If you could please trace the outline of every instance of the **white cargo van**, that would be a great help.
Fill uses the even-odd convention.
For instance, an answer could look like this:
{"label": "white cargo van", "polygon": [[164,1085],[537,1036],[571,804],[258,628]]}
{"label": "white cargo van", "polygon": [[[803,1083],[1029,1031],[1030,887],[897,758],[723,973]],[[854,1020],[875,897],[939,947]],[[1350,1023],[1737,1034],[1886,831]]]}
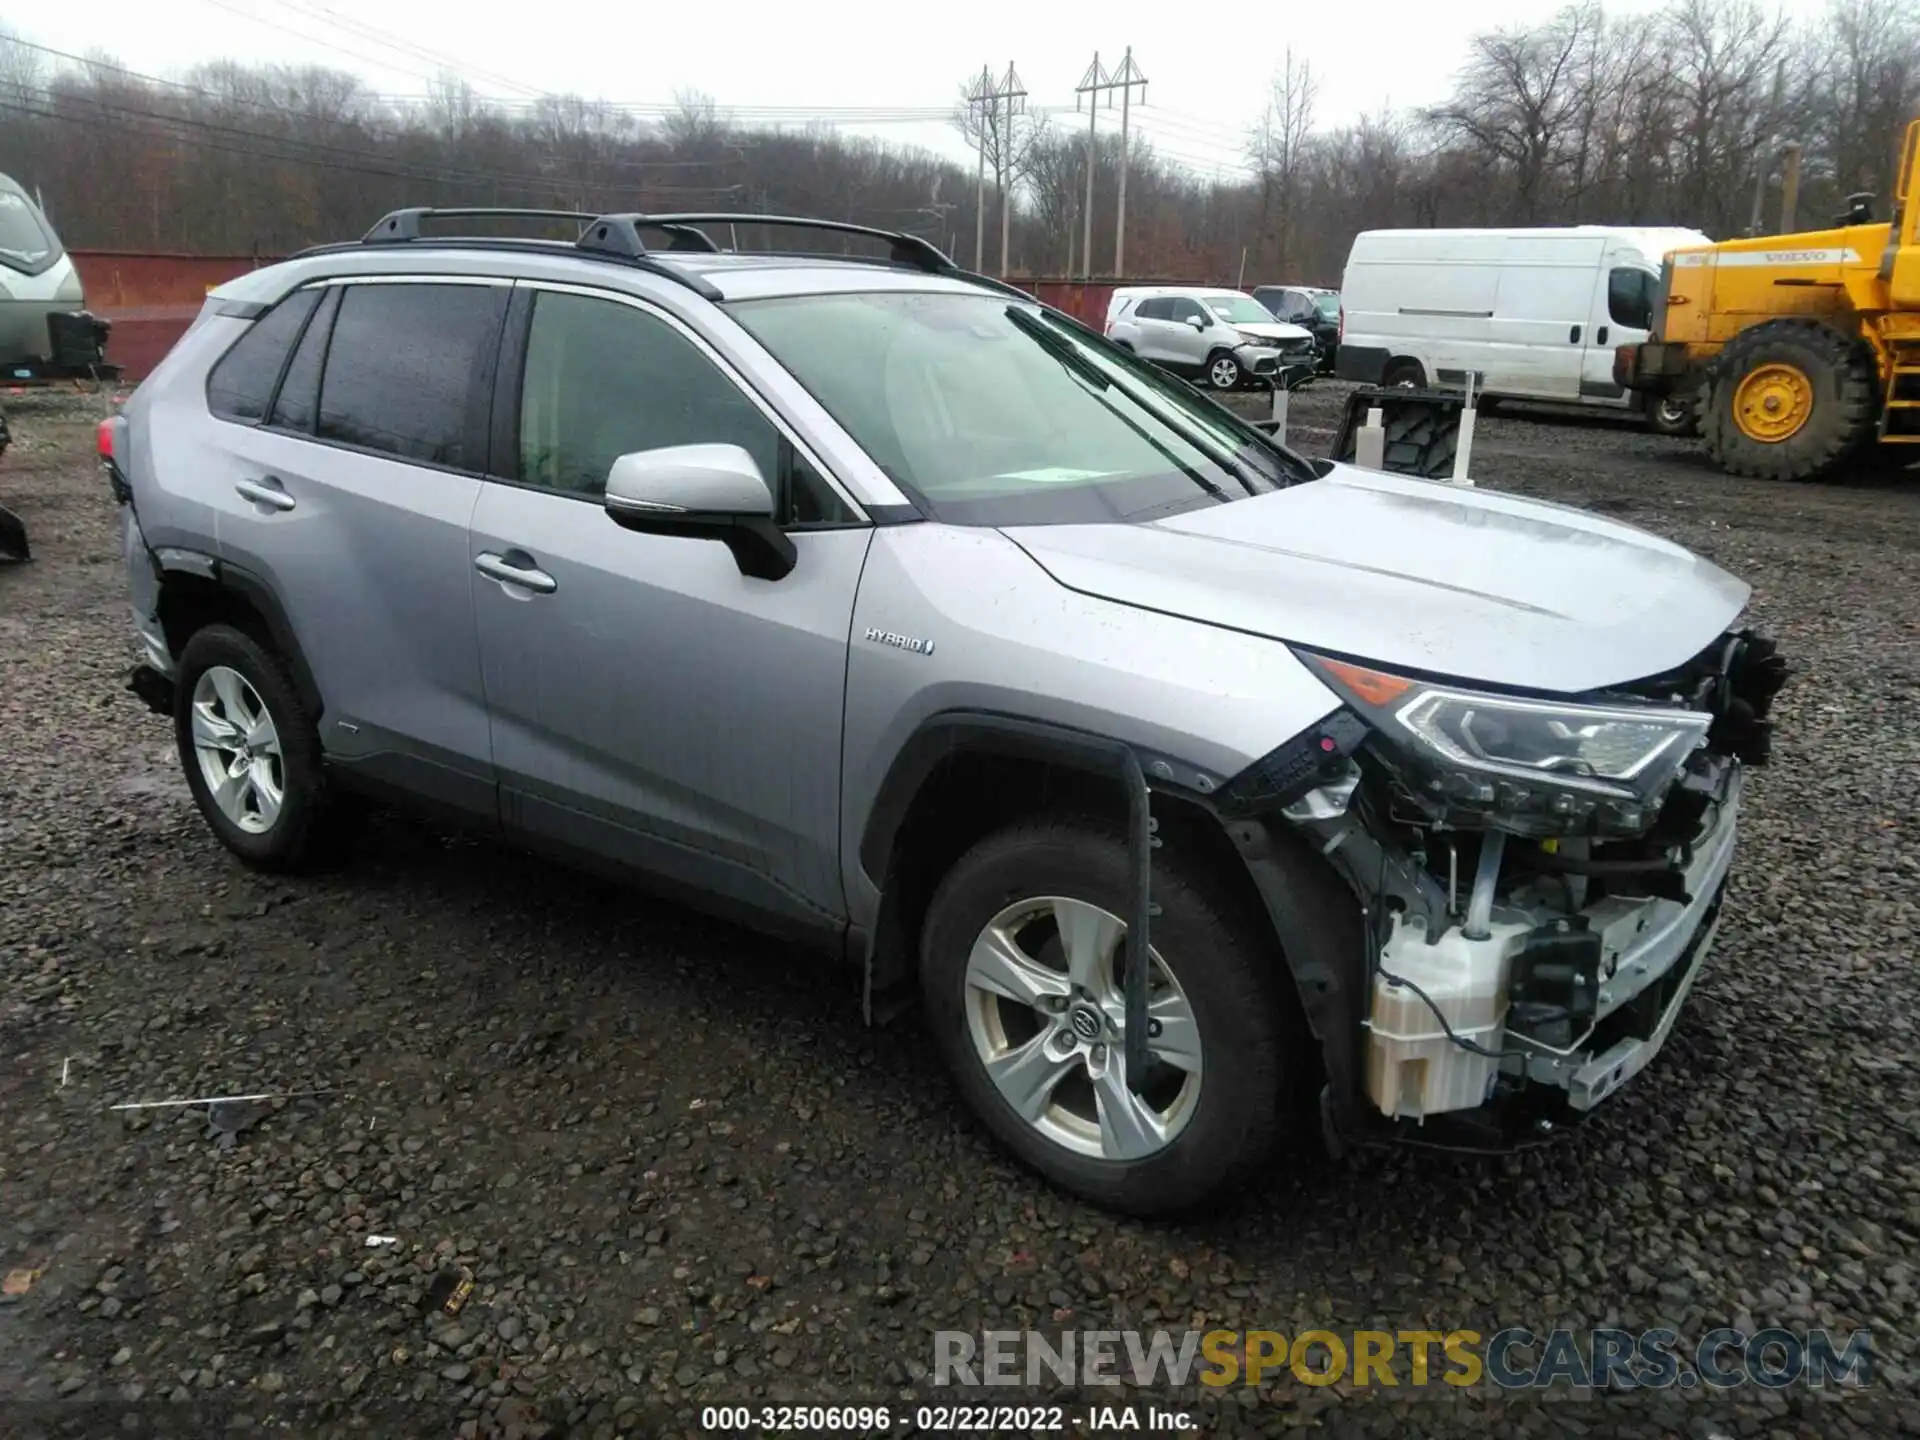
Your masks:
{"label": "white cargo van", "polygon": [[[1341,288],[1345,320],[1336,363],[1339,377],[1367,383],[1458,386],[1469,371],[1486,396],[1636,410],[1650,402],[1613,379],[1614,347],[1645,340],[1651,330],[1663,259],[1668,252],[1712,243],[1692,229],[1589,226],[1501,230],[1384,230],[1363,232],[1353,241]],[[1691,414],[1684,405],[1670,403],[1647,414],[1655,428],[1678,434],[1691,427]]]}

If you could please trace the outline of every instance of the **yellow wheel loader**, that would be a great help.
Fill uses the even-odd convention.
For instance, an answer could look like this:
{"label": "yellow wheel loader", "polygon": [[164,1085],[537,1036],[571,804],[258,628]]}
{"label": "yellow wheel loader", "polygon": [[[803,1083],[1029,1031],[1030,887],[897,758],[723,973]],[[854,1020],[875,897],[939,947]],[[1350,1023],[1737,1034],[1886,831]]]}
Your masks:
{"label": "yellow wheel loader", "polygon": [[1871,196],[1850,196],[1850,212],[1829,230],[1735,240],[1667,255],[1650,340],[1615,351],[1615,381],[1670,405],[1692,403],[1708,451],[1725,472],[1744,477],[1810,481],[1831,479],[1875,461],[1919,459],[1920,443],[1920,121],[1914,120],[1904,136],[1892,222],[1874,222]]}

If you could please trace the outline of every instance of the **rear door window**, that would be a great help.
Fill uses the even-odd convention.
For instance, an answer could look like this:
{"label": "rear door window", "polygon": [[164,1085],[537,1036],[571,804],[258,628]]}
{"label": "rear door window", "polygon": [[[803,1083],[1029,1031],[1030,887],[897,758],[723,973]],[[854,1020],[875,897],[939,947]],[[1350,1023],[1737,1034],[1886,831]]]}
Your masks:
{"label": "rear door window", "polygon": [[283,369],[322,293],[317,288],[295,291],[256,320],[213,368],[208,381],[208,403],[213,413],[221,418],[246,423],[257,423],[264,417]]}
{"label": "rear door window", "polygon": [[407,282],[344,286],[327,350],[315,429],[316,437],[416,462],[472,471],[484,469],[492,377],[508,289],[502,285]]}
{"label": "rear door window", "polygon": [[1163,320],[1170,317],[1170,301],[1160,298],[1150,298],[1140,302],[1136,311],[1137,319]]}

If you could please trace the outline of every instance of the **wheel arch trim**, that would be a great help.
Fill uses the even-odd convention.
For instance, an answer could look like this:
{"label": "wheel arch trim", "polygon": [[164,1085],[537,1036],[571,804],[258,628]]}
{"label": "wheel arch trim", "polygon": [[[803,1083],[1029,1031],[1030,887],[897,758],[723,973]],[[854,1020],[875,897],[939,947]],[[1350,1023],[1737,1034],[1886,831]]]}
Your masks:
{"label": "wheel arch trim", "polygon": [[162,602],[169,578],[182,578],[213,585],[239,599],[260,616],[269,633],[268,637],[287,663],[295,688],[316,723],[323,713],[323,701],[291,621],[279,599],[265,579],[250,570],[202,552],[166,546],[152,552],[162,580]]}

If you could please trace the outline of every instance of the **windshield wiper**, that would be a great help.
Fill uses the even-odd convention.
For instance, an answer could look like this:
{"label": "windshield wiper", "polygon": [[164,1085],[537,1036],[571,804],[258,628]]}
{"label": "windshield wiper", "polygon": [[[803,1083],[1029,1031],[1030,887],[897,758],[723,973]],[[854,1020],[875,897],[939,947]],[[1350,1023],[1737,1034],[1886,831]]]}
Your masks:
{"label": "windshield wiper", "polygon": [[[1198,387],[1171,372],[1153,368],[1153,378],[1170,382],[1182,391],[1228,421],[1235,432],[1255,443],[1260,450],[1281,462],[1284,473],[1275,479],[1280,483],[1285,484],[1285,472],[1290,472],[1303,482],[1319,479],[1318,473],[1306,459],[1291,450]],[[1108,343],[1109,347],[1115,350],[1117,363],[1124,367],[1148,367],[1149,363]],[[1021,312],[1016,324],[1029,333],[1033,333],[1028,327],[1045,325],[1026,312]],[[1062,340],[1049,327],[1046,332],[1053,339]],[[1105,340],[1089,328],[1088,335]]]}
{"label": "windshield wiper", "polygon": [[[1226,501],[1232,499],[1224,489],[1183,463],[1143,427],[1107,402],[1105,392],[1116,387],[1139,404],[1139,397],[1123,386],[1116,386],[1114,378],[1083,354],[1065,338],[1052,332],[1016,307],[1008,306],[1007,313],[1014,324],[1033,339],[1071,374],[1092,386],[1097,396],[1112,414],[1173,465],[1216,499]],[[1246,480],[1240,477],[1244,488]]]}

